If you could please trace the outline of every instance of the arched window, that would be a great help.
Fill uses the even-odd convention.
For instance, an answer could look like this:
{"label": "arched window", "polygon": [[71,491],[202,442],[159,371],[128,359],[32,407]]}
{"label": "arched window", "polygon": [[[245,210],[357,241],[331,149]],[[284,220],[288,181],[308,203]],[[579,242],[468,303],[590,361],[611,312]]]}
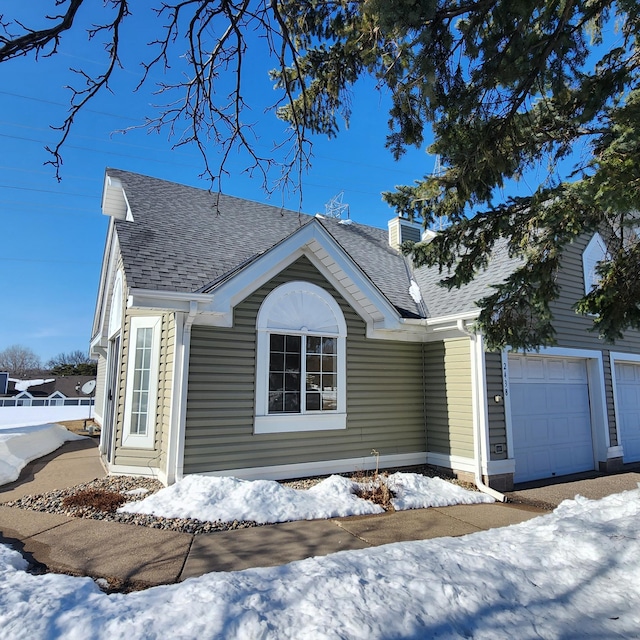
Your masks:
{"label": "arched window", "polygon": [[322,288],[307,282],[295,281],[278,286],[263,301],[257,317],[257,364],[255,433],[268,433],[346,428],[346,324],[341,309],[333,297]]}

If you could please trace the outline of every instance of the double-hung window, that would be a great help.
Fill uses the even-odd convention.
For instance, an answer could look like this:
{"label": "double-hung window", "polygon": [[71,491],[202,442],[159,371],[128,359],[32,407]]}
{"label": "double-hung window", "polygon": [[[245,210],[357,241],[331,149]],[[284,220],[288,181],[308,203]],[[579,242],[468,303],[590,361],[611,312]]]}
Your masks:
{"label": "double-hung window", "polygon": [[346,377],[345,373],[346,325],[339,306],[330,294],[323,289],[307,282],[291,282],[276,288],[264,301],[259,312],[257,326],[258,332],[255,433],[265,433],[346,428]]}

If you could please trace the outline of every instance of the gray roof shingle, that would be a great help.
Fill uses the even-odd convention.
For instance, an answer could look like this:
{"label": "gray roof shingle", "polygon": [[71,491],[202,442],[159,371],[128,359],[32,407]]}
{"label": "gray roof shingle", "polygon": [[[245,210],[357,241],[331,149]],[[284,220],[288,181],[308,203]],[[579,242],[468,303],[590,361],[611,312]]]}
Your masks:
{"label": "gray roof shingle", "polygon": [[[116,219],[115,224],[129,287],[184,292],[210,292],[240,269],[308,223],[314,217],[286,209],[115,169],[108,169],[107,174],[121,181],[133,214],[134,222]],[[498,243],[487,270],[479,272],[475,280],[462,288],[449,291],[437,285],[443,276],[437,267],[413,269],[407,259],[389,246],[387,230],[356,223],[346,224],[338,220],[321,217],[319,222],[404,317],[435,317],[475,310],[476,301],[489,293],[490,285],[503,281],[519,262],[508,255],[506,243]],[[412,278],[419,284],[424,304],[417,304],[408,293]]]}
{"label": "gray roof shingle", "polygon": [[[123,186],[134,218],[133,222],[117,219],[115,225],[129,287],[184,292],[211,291],[230,274],[282,241],[311,220],[312,216],[285,209],[114,169],[107,169],[108,175],[119,179]],[[404,317],[419,317],[424,315],[409,294],[410,279],[405,257],[388,246],[386,230],[359,224],[341,224],[337,219],[319,218],[320,223]]]}
{"label": "gray roof shingle", "polygon": [[449,290],[437,284],[450,273],[445,270],[441,273],[438,267],[423,267],[414,270],[414,278],[420,288],[427,307],[427,317],[447,316],[478,309],[476,302],[492,292],[491,285],[502,283],[516,268],[520,263],[519,259],[510,257],[506,241],[502,240],[496,243],[493,251],[491,260],[486,269],[479,271],[473,281],[461,287]]}

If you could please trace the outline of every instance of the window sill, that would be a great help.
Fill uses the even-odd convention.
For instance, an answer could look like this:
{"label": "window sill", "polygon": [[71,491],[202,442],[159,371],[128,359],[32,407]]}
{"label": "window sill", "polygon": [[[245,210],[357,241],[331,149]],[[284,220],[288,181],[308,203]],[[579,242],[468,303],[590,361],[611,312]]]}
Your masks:
{"label": "window sill", "polygon": [[254,423],[254,434],[282,433],[288,433],[314,431],[346,429],[346,413],[332,413],[328,414],[283,414],[263,416],[256,416]]}

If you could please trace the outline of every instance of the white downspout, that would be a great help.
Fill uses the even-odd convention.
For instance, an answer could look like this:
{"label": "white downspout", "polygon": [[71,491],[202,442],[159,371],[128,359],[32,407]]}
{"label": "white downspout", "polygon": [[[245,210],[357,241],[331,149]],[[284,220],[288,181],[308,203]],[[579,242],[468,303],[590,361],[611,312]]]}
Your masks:
{"label": "white downspout", "polygon": [[486,390],[484,360],[484,350],[482,336],[469,330],[462,319],[456,322],[459,331],[469,336],[471,341],[471,365],[472,387],[473,423],[475,471],[475,484],[479,490],[493,497],[500,502],[507,502],[507,497],[484,483],[482,470],[484,457],[487,456],[486,448],[482,444],[488,442],[488,436],[487,429],[488,425],[486,401]]}
{"label": "white downspout", "polygon": [[181,347],[182,351],[181,358],[179,396],[179,409],[177,417],[178,422],[176,432],[175,461],[175,468],[174,481],[180,481],[183,477],[185,436],[189,362],[190,354],[190,346],[191,330],[198,308],[198,303],[195,301],[191,301],[189,311],[184,323],[182,334]]}

